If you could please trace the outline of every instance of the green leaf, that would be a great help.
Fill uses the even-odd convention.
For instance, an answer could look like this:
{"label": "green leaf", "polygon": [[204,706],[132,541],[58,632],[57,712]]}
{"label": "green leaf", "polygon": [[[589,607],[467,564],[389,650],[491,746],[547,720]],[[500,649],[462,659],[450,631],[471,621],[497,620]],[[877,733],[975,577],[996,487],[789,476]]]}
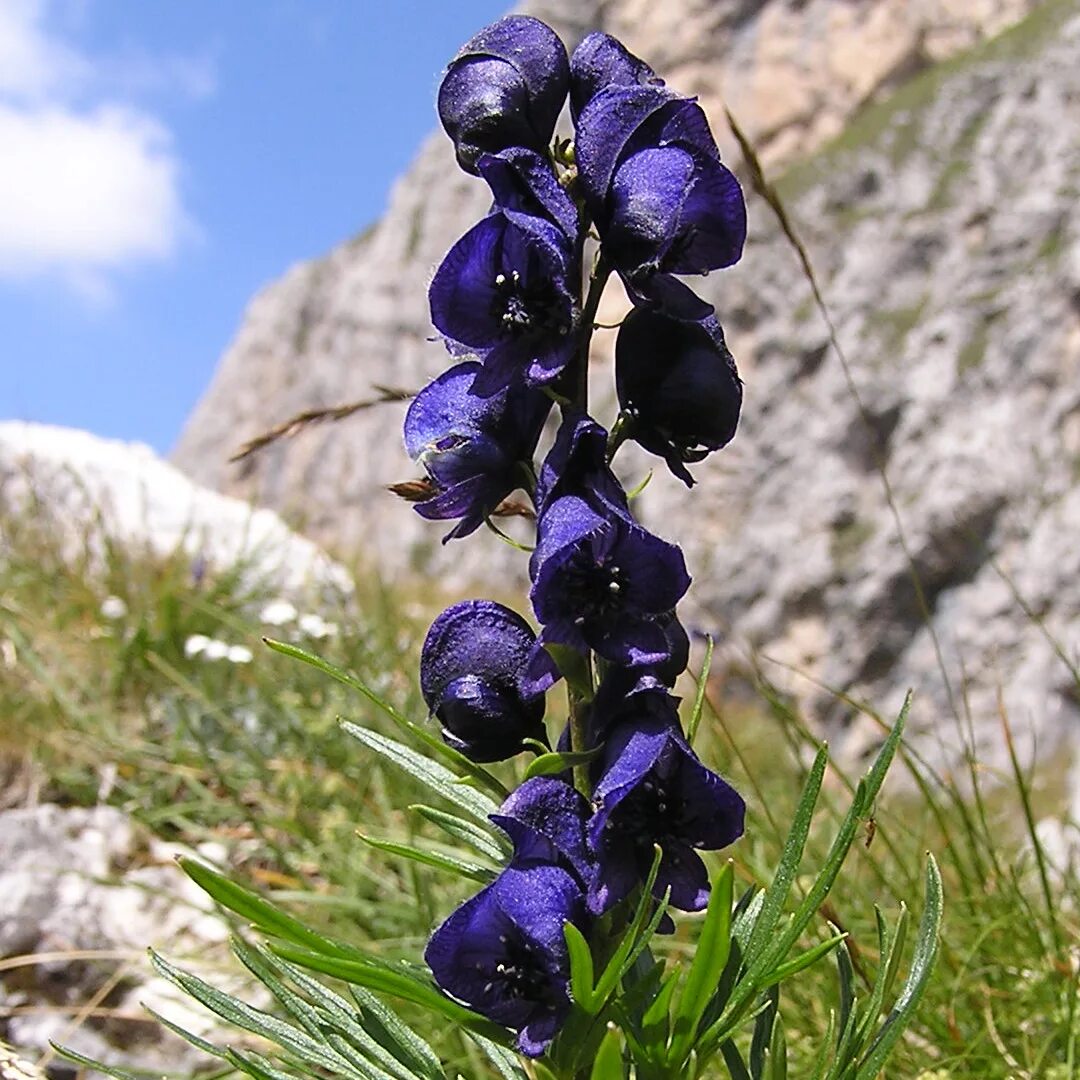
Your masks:
{"label": "green leaf", "polygon": [[59,1055],[68,1060],[111,1077],[115,1080],[146,1080],[150,1073],[138,1073],[102,1063],[77,1051],[50,1040],[50,1045]]}
{"label": "green leaf", "polygon": [[493,831],[489,822],[488,828],[481,828],[472,822],[446,811],[422,804],[412,804],[407,808],[443,829],[454,838],[470,845],[481,854],[500,865],[505,863],[512,850],[512,845],[501,829]]}
{"label": "green leaf", "polygon": [[[234,1066],[236,1070],[256,1080],[297,1080],[296,1074],[286,1072],[276,1067],[269,1059],[252,1051],[242,1051],[230,1049],[226,1051],[226,1059]],[[364,1080],[372,1080],[369,1076]]]}
{"label": "green leaf", "polygon": [[342,729],[366,746],[395,764],[466,813],[482,825],[488,826],[488,815],[498,812],[498,805],[485,795],[474,789],[460,784],[458,776],[438,763],[399,742],[348,721],[342,721]]}
{"label": "green leaf", "polygon": [[474,1031],[502,1045],[508,1044],[508,1033],[502,1028],[444,995],[433,985],[423,981],[403,969],[352,959],[339,958],[311,952],[289,945],[273,944],[272,951],[284,959],[307,969],[317,971],[372,990],[389,994],[422,1006],[469,1031]]}
{"label": "green leaf", "polygon": [[828,747],[823,745],[818,751],[805,783],[779,863],[772,881],[765,892],[762,906],[745,949],[745,960],[749,978],[753,979],[762,974],[765,965],[760,962],[767,952],[776,953],[768,948],[775,943],[775,931],[803,856],[815,808],[823,780],[828,759]]}
{"label": "green leaf", "polygon": [[486,885],[496,877],[497,871],[490,867],[468,862],[453,856],[423,849],[407,844],[394,841],[370,837],[358,832],[357,835],[362,842],[377,850],[441,870],[447,873],[458,876]]}
{"label": "green leaf", "polygon": [[603,750],[602,746],[591,750],[575,752],[554,752],[542,754],[533,759],[526,770],[524,779],[528,780],[534,777],[556,775],[580,765],[587,764],[596,758]]}
{"label": "green leaf", "polygon": [[263,933],[289,941],[323,954],[342,957],[362,958],[364,954],[356,947],[327,938],[311,930],[295,918],[281,911],[257,894],[232,881],[217,871],[187,856],[182,856],[177,860],[182,870],[214,900],[223,907],[249,921]]}
{"label": "green leaf", "polygon": [[673,1038],[671,1051],[667,1059],[669,1066],[673,1067],[681,1063],[690,1049],[699,1022],[712,995],[716,989],[730,953],[731,943],[731,922],[734,881],[733,864],[729,859],[713,883],[705,918],[700,929],[692,962],[673,1017]]}
{"label": "green leaf", "polygon": [[471,777],[488,790],[501,802],[508,796],[509,792],[491,773],[472,761],[463,754],[446,744],[437,736],[403,716],[388,702],[361,680],[326,660],[296,645],[264,637],[263,641],[272,650],[308,664],[342,684],[359,692],[386,715],[395,725],[408,732],[440,757]]}
{"label": "green leaf", "polygon": [[597,1052],[593,1067],[590,1073],[590,1080],[624,1080],[626,1073],[623,1060],[622,1045],[618,1028],[613,1024],[608,1024],[606,1033]]}
{"label": "green leaf", "polygon": [[814,1059],[810,1080],[824,1080],[829,1059],[832,1044],[835,1032],[836,1016],[835,1011],[830,1009],[829,1014],[828,1024],[819,1049]]}
{"label": "green leaf", "polygon": [[570,986],[572,1001],[588,1015],[595,1015],[598,1011],[595,1007],[594,965],[590,947],[580,930],[572,923],[568,921],[563,924],[563,933],[567,944],[570,964]]}
{"label": "green leaf", "polygon": [[[350,984],[349,992],[358,1009],[363,1026],[382,1045],[392,1052],[402,1063],[427,1080],[442,1080],[444,1073],[438,1058],[428,1043],[410,1027],[403,1022],[396,1012],[365,988]],[[325,993],[335,1002],[341,1002],[341,1007],[347,1012],[351,1012],[345,1002],[335,994],[324,988]]]}
{"label": "green leaf", "polygon": [[762,988],[777,984],[807,968],[837,947],[846,937],[846,933],[839,933],[816,945],[789,961],[776,968],[763,977],[761,984]]}
{"label": "green leaf", "polygon": [[872,1080],[879,1075],[895,1044],[909,1022],[926,988],[938,953],[943,905],[943,889],[939,870],[933,856],[928,854],[926,872],[926,900],[908,977],[900,996],[858,1067],[854,1080]]}
{"label": "green leaf", "polygon": [[786,1080],[787,1074],[786,1041],[782,1023],[778,1016],[773,1028],[772,1037],[768,1053],[767,1074],[769,1080]]}
{"label": "green leaf", "polygon": [[708,679],[712,663],[714,648],[714,641],[711,635],[706,635],[706,651],[701,670],[697,679],[697,689],[695,698],[687,728],[687,741],[693,745],[701,719],[706,698]]}
{"label": "green leaf", "polygon": [[753,1080],[763,1080],[765,1065],[765,1055],[771,1039],[779,1001],[779,991],[775,986],[766,991],[761,1005],[758,1010],[753,1032],[749,1054],[749,1068]]}
{"label": "green leaf", "polygon": [[877,926],[879,946],[879,961],[877,975],[856,1038],[859,1045],[864,1045],[868,1039],[871,1027],[876,1023],[897,973],[905,939],[908,920],[907,906],[901,903],[896,931],[890,935],[887,925],[879,909],[875,906],[875,915]]}
{"label": "green leaf", "polygon": [[652,1060],[663,1061],[666,1055],[671,1027],[670,1006],[678,985],[679,971],[677,967],[666,974],[655,996],[642,1017],[640,1038],[647,1055]]}
{"label": "green leaf", "polygon": [[527,1073],[523,1070],[519,1063],[517,1054],[473,1032],[469,1032],[468,1037],[477,1044],[492,1063],[499,1074],[506,1080],[529,1080]]}
{"label": "green leaf", "polygon": [[719,1049],[730,1074],[731,1080],[752,1080],[751,1075],[737,1047],[731,1039],[726,1039],[720,1043]]}
{"label": "green leaf", "polygon": [[306,1063],[323,1067],[336,1074],[349,1068],[339,1055],[287,1022],[251,1006],[219,990],[195,976],[174,967],[151,949],[150,955],[151,963],[157,972],[230,1024],[265,1038],[294,1054]]}
{"label": "green leaf", "polygon": [[592,674],[589,663],[584,656],[572,647],[550,643],[545,646],[573,694],[583,701],[591,701],[594,692]]}
{"label": "green leaf", "polygon": [[[443,1080],[443,1071],[429,1046],[395,1017],[397,1033],[407,1032],[408,1038],[387,1037],[386,1025],[376,1020],[374,1033],[367,1026],[374,1017],[371,1009],[356,1011],[343,998],[293,966],[286,963],[263,946],[250,946],[242,942],[234,942],[234,950],[243,963],[265,984],[270,985],[267,970],[289,980],[305,995],[304,1000],[292,993],[286,998],[275,992],[284,1007],[306,1027],[313,1036],[321,1034],[340,1053],[356,1063],[356,1050],[362,1054],[362,1067],[369,1070],[376,1066],[383,1075],[391,1074],[397,1080]],[[384,1006],[380,1011],[393,1016]]]}
{"label": "green leaf", "polygon": [[185,1041],[208,1056],[224,1058],[225,1054],[222,1049],[189,1031],[156,1011],[144,1002],[140,1006],[159,1023]]}

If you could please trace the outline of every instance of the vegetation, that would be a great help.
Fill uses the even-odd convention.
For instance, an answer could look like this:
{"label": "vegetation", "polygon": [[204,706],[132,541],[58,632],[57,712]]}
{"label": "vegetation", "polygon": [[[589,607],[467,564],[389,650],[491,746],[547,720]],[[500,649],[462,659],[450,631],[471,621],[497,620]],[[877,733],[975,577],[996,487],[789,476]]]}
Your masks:
{"label": "vegetation", "polygon": [[[6,508],[0,521],[5,542],[0,611],[4,753],[10,765],[38,773],[44,798],[89,805],[104,796],[165,837],[187,841],[221,840],[232,853],[237,875],[317,928],[397,957],[416,957],[433,923],[463,895],[463,885],[433,869],[395,860],[356,837],[358,826],[369,836],[438,848],[438,830],[402,809],[419,799],[408,776],[388,770],[338,727],[338,715],[379,727],[371,702],[313,669],[261,646],[260,633],[292,636],[373,684],[402,714],[421,721],[424,711],[411,675],[428,611],[418,601],[359,582],[354,599],[318,614],[341,632],[306,642],[295,624],[269,628],[259,619],[274,596],[250,581],[250,568],[201,575],[182,552],[161,562],[106,545],[104,564],[66,559],[52,545],[47,521]],[[885,791],[863,824],[863,835],[803,944],[825,942],[837,927],[848,933],[846,978],[864,995],[878,964],[876,910],[895,924],[904,898],[921,900],[926,851],[938,852],[948,904],[938,968],[913,1026],[890,1063],[889,1074],[901,1077],[1072,1077],[1080,1070],[1076,943],[1080,932],[1080,885],[1072,871],[1054,866],[1035,829],[1036,819],[1061,803],[1060,775],[1030,771],[1016,754],[1012,776],[989,776],[971,759],[962,775],[939,776],[907,748]],[[710,690],[696,745],[747,795],[750,811],[746,836],[732,850],[737,887],[770,880],[818,742],[794,706],[754,672],[759,702],[735,707]],[[780,1000],[792,1075],[802,1076],[835,1017],[841,991],[836,969],[829,961],[805,971]],[[831,766],[803,865],[819,866],[852,797],[853,775]],[[485,1075],[474,1048],[449,1031],[437,1045],[468,1076]],[[195,634],[251,647],[251,663],[190,652]],[[665,947],[689,957],[694,934],[682,932]],[[862,703],[845,702],[851,713],[888,726]],[[793,899],[797,903],[808,882],[796,878]]]}

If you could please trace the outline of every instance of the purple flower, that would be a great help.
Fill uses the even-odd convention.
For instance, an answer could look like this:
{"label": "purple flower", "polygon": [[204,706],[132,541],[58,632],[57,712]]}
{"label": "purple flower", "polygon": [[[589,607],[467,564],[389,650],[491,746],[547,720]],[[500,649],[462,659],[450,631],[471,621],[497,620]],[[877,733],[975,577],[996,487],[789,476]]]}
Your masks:
{"label": "purple flower", "polygon": [[569,1012],[571,1003],[568,992],[569,960],[562,927],[568,921],[580,926],[584,919],[581,889],[568,872],[556,866],[531,865],[523,867],[510,866],[491,884],[455,911],[433,934],[424,957],[441,989],[490,1019],[516,1032],[518,1050],[531,1058],[543,1054]]}
{"label": "purple flower", "polygon": [[535,613],[544,627],[541,641],[569,646],[581,651],[591,648],[607,661],[628,666],[663,663],[671,657],[671,645],[661,622],[685,593],[690,581],[680,549],[656,537],[622,515],[600,513],[583,499],[569,494],[552,501],[538,519],[538,544],[530,560],[531,598]]}
{"label": "purple flower", "polygon": [[463,169],[475,175],[477,158],[485,153],[520,145],[544,154],[551,140],[567,91],[570,70],[564,45],[551,28],[533,17],[512,14],[486,27],[466,43],[449,66],[439,89],[438,110],[443,127],[454,142],[458,161]]}
{"label": "purple flower", "polygon": [[444,538],[444,542],[472,533],[524,479],[521,462],[530,463],[551,403],[544,393],[515,385],[484,399],[471,391],[482,366],[476,361],[457,364],[421,390],[411,404],[405,418],[404,434],[407,453],[426,470],[436,494],[416,506],[417,512],[428,519],[462,519]]}
{"label": "purple flower", "polygon": [[575,875],[583,885],[590,874],[591,859],[586,847],[585,824],[591,810],[584,796],[564,780],[552,777],[534,777],[526,781],[508,797],[497,814],[491,815],[491,820],[510,836],[514,846],[513,866],[521,866],[536,862],[561,866]]}
{"label": "purple flower", "polygon": [[630,518],[626,494],[606,460],[608,433],[601,425],[581,411],[563,410],[563,419],[553,444],[542,464],[537,481],[534,498],[537,514],[541,516],[554,500],[565,495],[577,495],[597,508]]}
{"label": "purple flower", "polygon": [[422,648],[420,672],[422,694],[432,713],[440,719],[445,741],[478,763],[503,760],[520,752],[526,738],[547,742],[543,723],[545,696],[524,691],[520,681],[525,667],[532,658],[537,638],[526,622],[513,611],[493,601],[473,600],[453,604],[434,620]]}
{"label": "purple flower", "polygon": [[695,482],[683,463],[699,461],[727,444],[735,434],[742,401],[742,385],[719,323],[714,316],[691,322],[671,318],[658,311],[637,307],[626,317],[620,330],[616,350],[616,386],[621,409],[631,418],[631,436],[646,449],[664,458],[672,472],[690,486]]}
{"label": "purple flower", "polygon": [[598,92],[612,85],[622,86],[647,85],[663,86],[664,82],[649,65],[632,54],[615,38],[605,33],[597,31],[586,36],[575,49],[570,59],[570,98],[572,119],[576,122],[581,111]]}
{"label": "purple flower", "polygon": [[741,189],[733,174],[720,163],[719,154],[703,111],[696,103],[660,86],[611,84],[593,95],[578,118],[576,150],[580,180],[603,242],[603,250],[616,266],[634,303],[658,306],[681,318],[702,318],[713,310],[672,274],[700,274],[735,263],[741,255],[746,233],[746,211]]}
{"label": "purple flower", "polygon": [[708,874],[695,849],[714,850],[725,847],[742,835],[745,805],[736,790],[702,764],[685,741],[678,724],[674,699],[658,690],[646,690],[633,696],[639,716],[614,728],[606,740],[601,777],[592,795],[596,811],[588,826],[588,838],[597,862],[588,893],[588,910],[599,915],[629,895],[633,888],[644,880],[652,864],[655,843],[661,846],[663,852],[653,894],[659,899],[670,886],[670,905],[681,910],[695,911],[705,907],[709,896]]}
{"label": "purple flower", "polygon": [[429,291],[431,318],[454,352],[472,352],[484,359],[484,370],[473,386],[474,393],[490,394],[522,378],[534,386],[552,381],[564,368],[572,356],[575,338],[572,332],[577,311],[573,282],[574,251],[572,241],[559,226],[543,217],[498,208],[472,228],[451,249],[434,275]]}

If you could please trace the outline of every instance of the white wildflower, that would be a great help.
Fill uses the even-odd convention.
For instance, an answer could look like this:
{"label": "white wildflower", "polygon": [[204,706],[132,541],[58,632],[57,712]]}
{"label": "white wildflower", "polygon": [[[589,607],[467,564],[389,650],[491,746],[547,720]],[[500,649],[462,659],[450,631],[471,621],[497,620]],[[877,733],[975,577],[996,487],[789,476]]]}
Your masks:
{"label": "white wildflower", "polygon": [[212,639],[202,634],[193,634],[185,641],[184,652],[186,657],[192,658],[205,652]]}
{"label": "white wildflower", "polygon": [[226,642],[216,639],[209,639],[206,644],[203,652],[207,659],[214,660],[218,660],[228,658],[230,647]]}
{"label": "white wildflower", "polygon": [[124,600],[118,596],[114,595],[109,595],[102,602],[100,608],[100,613],[103,618],[113,621],[124,619],[128,613],[128,607]]}
{"label": "white wildflower", "polygon": [[296,607],[286,599],[276,599],[267,603],[262,610],[259,617],[263,624],[273,626],[280,626],[296,621],[298,614]]}
{"label": "white wildflower", "polygon": [[233,645],[228,647],[226,658],[231,662],[235,664],[246,664],[252,662],[253,658],[253,653],[251,649],[244,645]]}
{"label": "white wildflower", "polygon": [[331,622],[327,622],[319,615],[315,613],[307,613],[300,616],[298,622],[301,632],[314,639],[321,639],[336,636],[339,631],[338,624]]}

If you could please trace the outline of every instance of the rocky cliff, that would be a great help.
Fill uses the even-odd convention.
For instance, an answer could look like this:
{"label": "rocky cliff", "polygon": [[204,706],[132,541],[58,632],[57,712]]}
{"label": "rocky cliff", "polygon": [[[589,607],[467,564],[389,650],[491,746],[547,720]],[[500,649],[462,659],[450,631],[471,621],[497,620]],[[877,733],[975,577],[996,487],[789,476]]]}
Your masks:
{"label": "rocky cliff", "polygon": [[[1066,662],[1076,657],[1080,593],[1080,397],[1080,124],[1080,15],[1076,1],[968,0],[687,0],[654,6],[639,0],[548,1],[531,6],[572,40],[593,25],[615,32],[680,89],[699,94],[719,131],[722,101],[741,119],[774,175],[815,264],[849,370],[831,346],[798,261],[762,200],[750,197],[751,239],[743,262],[707,281],[747,384],[743,422],[734,445],[696,470],[701,482],[692,494],[659,474],[639,501],[645,523],[683,542],[695,577],[693,621],[719,635],[731,669],[755,651],[775,661],[767,670],[827,721],[847,719],[828,686],[893,710],[908,685],[920,692],[916,720],[946,740],[956,726],[945,718],[970,707],[987,753],[995,750],[998,687],[1015,722],[1052,746],[1080,722],[1079,694]],[[202,482],[274,506],[338,548],[363,544],[388,572],[425,572],[455,582],[489,576],[493,565],[520,566],[520,558],[489,535],[441,550],[438,531],[384,494],[383,485],[413,473],[399,446],[402,406],[384,406],[276,445],[238,467],[226,463],[237,444],[302,409],[368,397],[374,384],[416,388],[446,365],[445,353],[429,336],[424,283],[448,246],[487,206],[483,186],[453,169],[448,142],[437,136],[425,144],[376,228],[317,261],[296,267],[257,297],[175,452],[178,463]],[[598,380],[610,382],[603,355],[612,335],[600,334]],[[628,456],[623,466],[639,478],[648,463]],[[601,317],[619,317],[615,296]]]}

